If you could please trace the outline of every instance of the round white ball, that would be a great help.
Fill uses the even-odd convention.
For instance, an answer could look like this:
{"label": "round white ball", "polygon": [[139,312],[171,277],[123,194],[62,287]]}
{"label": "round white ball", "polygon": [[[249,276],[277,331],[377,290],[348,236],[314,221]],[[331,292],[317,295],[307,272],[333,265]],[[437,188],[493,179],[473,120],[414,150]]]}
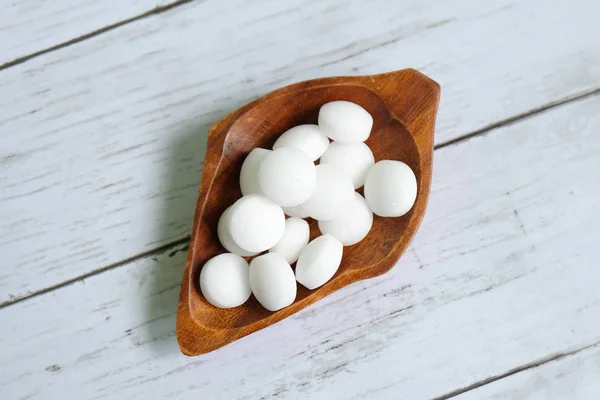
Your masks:
{"label": "round white ball", "polygon": [[325,234],[315,239],[306,246],[300,255],[296,267],[296,280],[305,287],[311,290],[321,286],[331,279],[338,269],[341,263],[343,251],[343,246],[341,242],[329,234]]}
{"label": "round white ball", "polygon": [[317,184],[313,194],[306,202],[302,204],[302,208],[313,218],[319,220],[331,220],[340,216],[343,212],[347,204],[352,200],[354,189],[352,182],[348,176],[336,166],[329,164],[321,164],[316,167],[317,175]]}
{"label": "round white ball", "polygon": [[262,190],[260,187],[258,179],[258,172],[260,164],[271,151],[266,149],[259,148],[255,148],[246,157],[242,165],[240,173],[240,187],[242,195],[255,194],[263,194]]}
{"label": "round white ball", "polygon": [[255,194],[241,197],[232,207],[231,214],[230,231],[231,237],[236,245],[248,252],[261,252],[267,250],[276,244],[282,236],[285,226],[285,216],[281,208],[276,204],[263,196]]}
{"label": "round white ball", "polygon": [[249,281],[252,292],[261,305],[269,311],[276,311],[292,304],[296,298],[297,288],[296,282],[293,270],[283,257],[276,253],[268,253],[261,256],[254,258],[250,264],[249,271]]}
{"label": "round white ball", "polygon": [[345,246],[349,246],[357,243],[366,237],[372,226],[373,220],[373,214],[364,198],[360,194],[355,192],[354,197],[342,215],[336,219],[328,221],[318,221],[319,230],[324,234],[330,234],[341,242]]}
{"label": "round white ball", "polygon": [[236,244],[231,236],[231,220],[233,205],[225,210],[221,216],[218,222],[218,226],[217,231],[219,240],[222,246],[228,251],[235,254],[242,256],[242,257],[253,256],[257,254],[257,252],[250,252],[243,249]]}
{"label": "round white ball", "polygon": [[295,217],[303,219],[309,217],[309,215],[303,207],[302,209],[302,205],[298,205],[300,206],[288,207],[282,207],[283,210],[285,214],[291,217]]}
{"label": "round white ball", "polygon": [[363,186],[369,169],[373,166],[375,162],[373,154],[369,147],[364,142],[348,143],[333,142],[322,156],[320,162],[322,164],[326,163],[336,165],[346,173],[351,179],[356,190]]}
{"label": "round white ball", "polygon": [[333,140],[344,143],[361,142],[365,141],[369,137],[373,123],[373,118],[364,108],[354,103],[346,101],[334,101],[324,104],[319,111],[318,120],[318,124],[324,134]]}
{"label": "round white ball", "polygon": [[412,207],[416,199],[417,193],[417,181],[413,172],[409,166],[399,161],[385,160],[377,162],[369,171],[365,183],[364,192],[366,201],[373,212],[378,215],[384,217],[397,217],[406,214]]}
{"label": "round white ball", "polygon": [[302,219],[293,217],[286,220],[284,233],[278,243],[268,251],[279,254],[283,256],[289,264],[296,262],[301,252],[308,243],[309,241],[310,231],[308,223]]}
{"label": "round white ball", "polygon": [[289,147],[294,148],[303,152],[313,161],[318,160],[326,150],[329,144],[329,140],[326,135],[322,133],[318,125],[310,124],[305,124],[294,127],[286,131],[278,138],[273,146],[274,150],[284,147]]}
{"label": "round white ball", "polygon": [[216,307],[223,308],[229,308],[236,307],[246,302],[250,296],[251,292],[249,281],[249,267],[247,262],[241,257],[237,255],[229,253],[225,253],[216,256],[210,259],[203,267],[200,274],[200,286],[202,293],[208,302]]}
{"label": "round white ball", "polygon": [[299,150],[287,147],[283,147],[273,151],[264,158],[260,165],[258,174],[260,186],[265,196],[281,206],[289,207],[299,205],[306,201],[312,194],[316,186],[317,179],[315,166],[312,161],[306,154]]}

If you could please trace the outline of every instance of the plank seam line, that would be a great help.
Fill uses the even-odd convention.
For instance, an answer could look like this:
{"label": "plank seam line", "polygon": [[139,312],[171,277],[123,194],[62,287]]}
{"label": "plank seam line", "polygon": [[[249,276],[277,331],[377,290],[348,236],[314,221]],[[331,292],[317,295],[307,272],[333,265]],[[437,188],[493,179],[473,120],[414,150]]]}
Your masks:
{"label": "plank seam line", "polygon": [[434,149],[439,149],[460,143],[476,137],[481,136],[494,130],[503,127],[509,126],[521,121],[538,115],[547,111],[553,110],[555,108],[589,98],[600,94],[600,87],[583,92],[574,94],[566,97],[543,105],[520,114],[518,114],[496,122],[466,134],[457,137],[448,141],[440,143],[434,146]]}
{"label": "plank seam line", "polygon": [[[0,304],[0,310],[11,305],[19,303],[37,296],[45,294],[107,271],[109,271],[140,259],[146,258],[163,252],[173,247],[189,242],[190,237],[189,235],[159,247],[127,258],[118,262],[110,264],[68,280],[62,282],[16,298],[7,300]],[[575,95],[550,103],[531,110],[489,125],[488,126],[466,134],[446,142],[437,145],[433,148],[437,150],[466,141],[478,136],[482,136],[492,131],[515,123],[561,106],[581,101],[594,96],[600,94],[600,87],[593,90]]]}
{"label": "plank seam line", "polygon": [[178,246],[189,243],[190,236],[188,236],[183,238],[173,241],[154,249],[134,255],[125,259],[119,261],[91,271],[89,272],[59,283],[25,295],[16,299],[10,299],[1,303],[0,304],[0,310],[4,308],[21,302],[65,287],[94,276],[120,267],[130,263],[157,255]]}
{"label": "plank seam line", "polygon": [[530,370],[555,361],[575,355],[581,352],[600,345],[600,340],[593,343],[571,351],[555,353],[550,355],[514,368],[510,369],[503,373],[486,378],[470,385],[445,394],[431,399],[432,400],[446,400],[460,395],[475,389],[525,371]]}
{"label": "plank seam line", "polygon": [[0,65],[0,71],[23,63],[39,56],[67,47],[76,44],[104,33],[128,24],[151,16],[163,13],[181,5],[191,2],[195,0],[179,0],[169,4],[161,6],[157,6],[152,9],[145,12],[109,25],[103,27],[82,35],[57,44],[47,48],[17,58],[13,60]]}

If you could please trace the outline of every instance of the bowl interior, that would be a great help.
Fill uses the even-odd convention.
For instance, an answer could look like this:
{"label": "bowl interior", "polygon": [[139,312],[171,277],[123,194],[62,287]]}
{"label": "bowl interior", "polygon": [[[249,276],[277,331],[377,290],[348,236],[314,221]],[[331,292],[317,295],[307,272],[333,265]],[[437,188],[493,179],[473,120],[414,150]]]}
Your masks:
{"label": "bowl interior", "polygon": [[[192,262],[193,294],[190,298],[194,319],[201,320],[203,325],[216,329],[243,327],[274,314],[261,307],[254,297],[240,307],[224,310],[215,308],[204,299],[199,288],[198,278],[202,265],[210,258],[225,251],[219,243],[217,236],[217,223],[223,211],[241,197],[239,178],[241,166],[247,154],[255,147],[270,148],[278,137],[289,128],[301,124],[316,124],[319,107],[328,102],[336,100],[347,100],[358,104],[365,108],[374,118],[373,130],[367,142],[374,154],[376,160],[399,160],[409,165],[417,176],[417,182],[421,184],[421,172],[418,148],[411,134],[402,123],[394,119],[388,108],[377,94],[363,85],[330,85],[316,87],[282,95],[261,103],[245,113],[231,126],[224,143],[222,155],[207,197],[219,201],[206,201],[198,221],[201,225],[200,233],[194,245],[198,250]],[[375,215],[372,229],[364,240],[352,246],[345,247],[342,263],[334,278],[322,287],[311,292],[298,284],[297,302],[312,296],[323,297],[322,291],[337,279],[354,270],[364,270],[369,277],[386,272],[376,265],[389,254],[406,230],[412,211],[404,216],[396,218],[382,218]],[[320,235],[316,221],[310,219],[311,239]]]}

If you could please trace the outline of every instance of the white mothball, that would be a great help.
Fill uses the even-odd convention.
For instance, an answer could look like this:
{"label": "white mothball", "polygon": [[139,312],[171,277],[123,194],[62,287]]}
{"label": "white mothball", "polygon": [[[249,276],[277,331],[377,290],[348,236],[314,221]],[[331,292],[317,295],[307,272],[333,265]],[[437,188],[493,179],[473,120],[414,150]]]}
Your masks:
{"label": "white mothball", "polygon": [[308,155],[312,161],[318,160],[326,150],[329,144],[329,140],[325,134],[323,134],[318,125],[310,124],[295,126],[283,133],[276,141],[273,146],[274,150],[284,147],[290,147],[301,151]]}
{"label": "white mothball", "polygon": [[302,208],[302,204],[298,206],[290,207],[282,207],[283,210],[285,214],[291,217],[295,217],[303,219],[309,217],[309,214]]}
{"label": "white mothball", "polygon": [[234,243],[242,249],[248,252],[261,252],[267,250],[276,244],[282,236],[285,226],[285,216],[281,208],[276,204],[265,197],[260,195],[253,194],[240,198],[231,208],[230,233]]}
{"label": "white mothball", "polygon": [[236,244],[231,236],[231,220],[233,205],[225,210],[221,216],[218,222],[218,226],[217,231],[219,240],[222,246],[228,251],[235,254],[239,255],[243,257],[252,256],[257,254],[257,252],[250,252],[243,249]]}
{"label": "white mothball", "polygon": [[416,199],[417,193],[417,183],[415,175],[409,166],[399,161],[385,160],[376,163],[368,172],[364,189],[365,198],[369,206],[374,213],[383,217],[397,217],[406,214],[412,207]]}
{"label": "white mothball", "polygon": [[328,221],[318,221],[319,230],[324,234],[330,234],[341,242],[345,246],[353,245],[365,238],[371,228],[373,221],[373,214],[364,198],[360,194],[355,192],[353,199],[340,217],[336,219]]}
{"label": "white mothball", "polygon": [[309,241],[310,232],[308,223],[302,219],[293,217],[286,220],[284,233],[278,243],[269,250],[270,252],[279,254],[284,257],[289,264],[296,262],[301,252],[308,243]]}
{"label": "white mothball", "polygon": [[240,175],[240,187],[242,195],[255,194],[263,194],[258,181],[258,172],[260,164],[271,150],[260,148],[255,148],[247,155],[242,165]]}
{"label": "white mothball", "polygon": [[316,187],[317,175],[315,167],[312,161],[306,154],[299,150],[287,147],[283,147],[268,153],[260,164],[258,176],[260,186],[265,196],[281,206],[289,207],[299,205],[306,201],[312,194]]}
{"label": "white mothball", "polygon": [[342,243],[331,235],[325,234],[315,239],[306,246],[300,255],[296,267],[296,280],[305,287],[311,290],[321,286],[331,279],[339,268],[342,259],[343,249]]}
{"label": "white mothball", "polygon": [[250,296],[251,292],[249,281],[249,267],[247,262],[241,257],[237,255],[229,253],[225,253],[216,256],[210,259],[203,267],[200,274],[200,286],[202,293],[208,302],[217,307],[222,308],[227,308],[236,307],[246,302]]}
{"label": "white mothball", "polygon": [[348,143],[333,142],[321,157],[320,164],[332,164],[337,166],[347,174],[351,179],[356,190],[364,185],[367,173],[369,169],[375,162],[373,154],[369,147],[364,142]]}
{"label": "white mothball", "polygon": [[250,264],[249,271],[249,283],[253,294],[263,307],[270,311],[276,311],[292,304],[296,298],[297,286],[293,270],[284,258],[280,255],[276,253],[268,253],[261,256],[254,258]]}
{"label": "white mothball", "polygon": [[334,101],[325,104],[320,108],[318,118],[318,124],[324,134],[333,140],[344,143],[363,142],[369,137],[373,123],[373,118],[364,108],[354,103],[346,101]]}
{"label": "white mothball", "polygon": [[336,166],[329,164],[321,164],[316,167],[317,175],[317,184],[313,194],[306,202],[302,204],[302,208],[313,218],[319,220],[331,220],[340,216],[343,212],[346,205],[353,199],[354,189],[352,182],[349,177]]}

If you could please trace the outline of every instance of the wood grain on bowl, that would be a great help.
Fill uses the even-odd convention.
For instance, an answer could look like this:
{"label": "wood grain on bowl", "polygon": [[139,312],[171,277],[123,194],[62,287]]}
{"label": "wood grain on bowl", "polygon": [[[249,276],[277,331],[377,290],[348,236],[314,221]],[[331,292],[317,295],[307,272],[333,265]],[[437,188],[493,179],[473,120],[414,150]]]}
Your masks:
{"label": "wood grain on bowl", "polygon": [[[239,109],[216,123],[209,132],[206,156],[194,221],[189,252],[181,288],[177,319],[177,339],[182,352],[187,355],[197,355],[211,351],[283,319],[341,288],[354,282],[383,274],[395,265],[415,234],[424,214],[430,188],[435,123],[440,91],[437,83],[415,70],[408,69],[372,76],[323,78],[294,84],[275,91]],[[241,196],[238,179],[242,163],[247,154],[255,147],[270,148],[281,133],[296,125],[316,122],[319,108],[324,104],[336,100],[345,100],[360,104],[374,117],[373,129],[367,143],[374,153],[376,161],[387,159],[403,161],[413,169],[417,178],[418,192],[415,205],[406,215],[396,218],[382,218],[375,216],[370,233],[361,242],[345,248],[342,263],[335,276],[327,283],[312,292],[299,285],[296,301],[290,307],[274,312],[266,311],[253,297],[244,305],[229,309],[218,309],[207,302],[200,291],[198,277],[203,264],[217,254],[225,252],[217,237],[217,224],[221,213]],[[319,235],[316,221],[311,221],[311,239]]]}

